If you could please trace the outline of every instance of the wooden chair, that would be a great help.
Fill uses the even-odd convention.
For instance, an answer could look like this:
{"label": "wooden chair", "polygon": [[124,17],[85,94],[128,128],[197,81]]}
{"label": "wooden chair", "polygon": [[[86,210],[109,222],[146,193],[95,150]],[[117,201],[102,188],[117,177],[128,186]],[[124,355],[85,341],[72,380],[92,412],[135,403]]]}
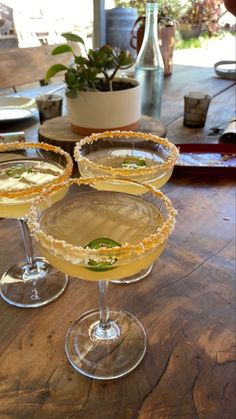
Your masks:
{"label": "wooden chair", "polygon": [[[13,48],[6,50],[0,50],[0,95],[12,92],[17,92],[25,88],[35,86],[35,82],[39,85],[44,85],[44,78],[47,70],[52,64],[61,63],[68,66],[71,63],[72,57],[70,53],[66,53],[59,56],[52,56],[51,53],[56,45],[43,45],[43,46],[27,48]],[[79,47],[77,44],[72,46],[76,51],[76,53],[79,53]],[[58,76],[61,78],[56,78],[53,80],[59,80],[63,77]]]}

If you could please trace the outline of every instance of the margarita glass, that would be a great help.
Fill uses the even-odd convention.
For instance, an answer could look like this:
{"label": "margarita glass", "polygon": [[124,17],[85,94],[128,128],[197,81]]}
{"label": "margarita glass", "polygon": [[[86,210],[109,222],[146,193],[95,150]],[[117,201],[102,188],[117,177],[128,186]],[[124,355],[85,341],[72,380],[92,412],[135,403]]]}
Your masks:
{"label": "margarita glass", "polygon": [[145,353],[147,344],[145,331],[140,322],[132,315],[126,311],[116,310],[109,311],[107,300],[108,283],[112,280],[134,275],[154,261],[164,249],[168,238],[173,229],[175,220],[175,211],[169,199],[161,192],[149,185],[139,184],[131,180],[122,179],[134,186],[141,186],[146,192],[140,197],[127,193],[112,191],[102,191],[97,189],[99,182],[107,182],[108,178],[87,178],[70,179],[65,184],[69,187],[67,193],[61,200],[49,207],[52,194],[59,191],[64,185],[57,185],[44,190],[40,197],[34,202],[28,214],[28,225],[44,256],[56,268],[65,273],[86,281],[98,281],[100,293],[100,310],[93,310],[84,314],[73,323],[67,334],[66,341],[66,353],[70,363],[79,372],[91,378],[102,379],[112,379],[120,377],[133,370],[141,361]]}
{"label": "margarita glass", "polygon": [[[24,219],[25,215],[33,201],[46,185],[53,185],[66,180],[70,177],[72,171],[73,163],[69,154],[65,152],[58,147],[42,143],[38,144],[30,143],[6,143],[0,145],[0,217],[18,219],[20,226],[25,248],[26,255],[26,259],[17,263],[4,273],[0,281],[0,294],[5,301],[15,306],[22,307],[37,307],[42,306],[52,301],[60,295],[64,290],[68,281],[68,277],[61,273],[56,271],[44,258],[38,257],[34,257],[32,242],[27,225]],[[66,191],[65,187],[52,196],[52,203],[61,198]]]}
{"label": "margarita glass", "polygon": [[[174,165],[178,157],[178,150],[175,145],[171,143],[166,139],[150,134],[138,132],[126,131],[109,131],[101,133],[94,134],[81,140],[75,147],[75,156],[81,176],[84,177],[109,176],[109,180],[98,183],[97,187],[102,190],[111,189],[115,191],[126,192],[139,195],[145,193],[145,187],[136,183],[128,182],[123,182],[122,178],[127,177],[138,182],[145,182],[157,188],[162,187],[169,179],[173,171]],[[112,282],[130,284],[138,281],[146,277],[152,269],[152,264],[132,277],[126,277],[121,280],[115,280]]]}

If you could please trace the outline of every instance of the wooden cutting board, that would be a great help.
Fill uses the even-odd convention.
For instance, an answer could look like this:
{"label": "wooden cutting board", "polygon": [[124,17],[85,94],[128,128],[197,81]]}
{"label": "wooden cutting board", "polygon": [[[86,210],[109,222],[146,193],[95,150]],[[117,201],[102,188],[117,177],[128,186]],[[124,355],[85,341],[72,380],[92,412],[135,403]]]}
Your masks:
{"label": "wooden cutting board", "polygon": [[[73,154],[75,143],[84,137],[77,133],[73,132],[70,126],[67,116],[60,116],[46,121],[40,126],[39,131],[39,142],[46,142],[53,145],[59,146],[66,151],[73,157]],[[164,124],[160,121],[154,120],[152,117],[142,116],[140,122],[140,126],[137,131],[145,132],[160,136],[161,137],[165,137],[166,133],[166,128]]]}

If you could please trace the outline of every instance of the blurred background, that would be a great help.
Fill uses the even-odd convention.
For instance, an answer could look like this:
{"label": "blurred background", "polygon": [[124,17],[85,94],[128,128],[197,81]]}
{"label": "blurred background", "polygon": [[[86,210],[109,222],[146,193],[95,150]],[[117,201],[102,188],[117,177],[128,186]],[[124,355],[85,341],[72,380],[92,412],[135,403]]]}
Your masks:
{"label": "blurred background", "polygon": [[[142,21],[135,24],[137,19],[145,14],[145,1],[133,0],[68,0],[64,2],[41,0],[4,0],[0,4],[0,49],[16,47],[22,48],[50,44],[57,44],[65,41],[60,34],[69,31],[80,35],[84,40],[87,48],[99,46],[104,43],[128,49],[136,56],[136,37]],[[203,60],[206,66],[211,66],[219,59],[235,59],[235,17],[225,9],[223,1],[217,0],[159,0],[159,26],[168,27],[175,26],[173,62],[179,64],[203,65]],[[133,49],[130,45],[131,31],[133,35]]]}

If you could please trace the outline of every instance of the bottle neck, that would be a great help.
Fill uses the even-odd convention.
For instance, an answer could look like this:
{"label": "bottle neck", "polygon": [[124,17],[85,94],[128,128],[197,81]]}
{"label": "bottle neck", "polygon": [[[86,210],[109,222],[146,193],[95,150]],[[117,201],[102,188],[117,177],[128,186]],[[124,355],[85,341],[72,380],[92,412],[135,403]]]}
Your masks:
{"label": "bottle neck", "polygon": [[136,60],[136,66],[139,67],[162,68],[163,70],[164,66],[163,61],[159,46],[158,39],[158,5],[155,1],[155,3],[146,3],[146,13],[145,28],[143,40],[141,47]]}
{"label": "bottle neck", "polygon": [[154,42],[158,44],[158,4],[156,3],[147,3],[146,6],[146,13],[145,26],[144,37],[143,42],[147,43],[148,42],[154,43],[152,42]]}

